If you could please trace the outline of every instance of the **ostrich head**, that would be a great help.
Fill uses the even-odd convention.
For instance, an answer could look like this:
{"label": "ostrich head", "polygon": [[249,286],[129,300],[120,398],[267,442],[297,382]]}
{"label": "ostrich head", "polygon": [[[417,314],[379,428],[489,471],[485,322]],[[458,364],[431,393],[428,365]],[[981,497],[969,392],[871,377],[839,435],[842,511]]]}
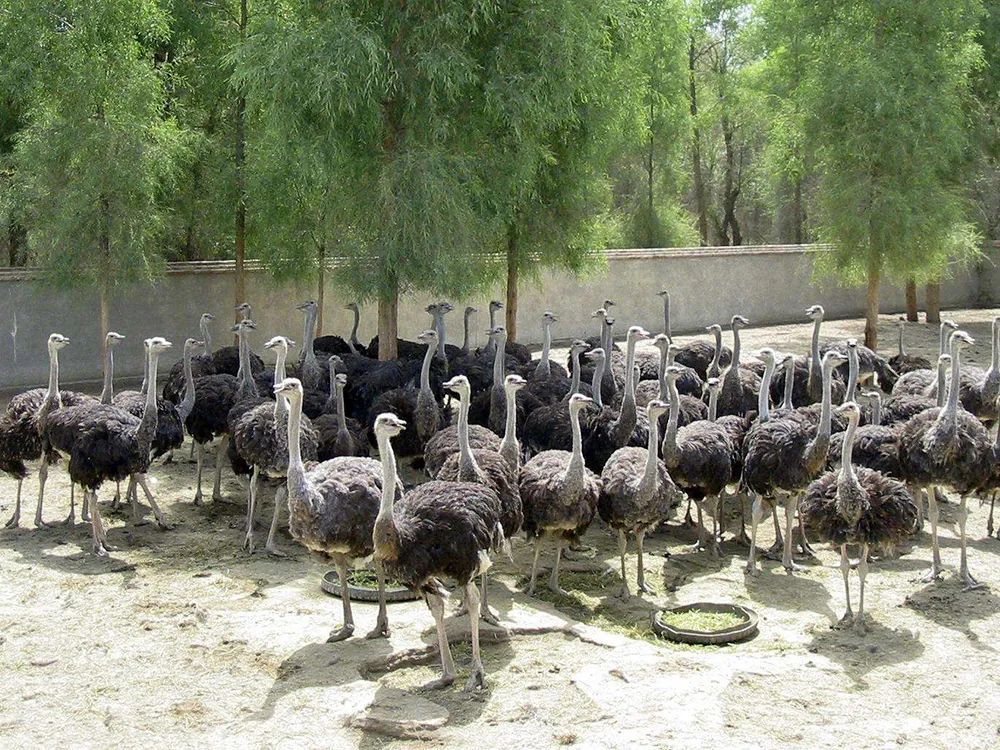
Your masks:
{"label": "ostrich head", "polygon": [[487,331],[487,335],[491,337],[506,337],[506,331],[505,327],[501,325],[497,325]]}
{"label": "ostrich head", "polygon": [[591,318],[599,318],[606,319],[608,315],[608,310],[603,307],[597,309],[591,313]]}
{"label": "ostrich head", "polygon": [[765,347],[755,352],[753,356],[762,361],[769,366],[773,366],[777,364],[780,356],[778,352],[772,348],[768,347]]}
{"label": "ostrich head", "polygon": [[340,357],[336,355],[329,356],[328,363],[330,371],[335,371],[343,367],[343,361]]}
{"label": "ostrich head", "polygon": [[335,387],[339,390],[343,390],[346,386],[348,380],[347,375],[343,373],[340,373],[335,376]]}
{"label": "ostrich head", "polygon": [[443,314],[449,313],[455,309],[453,304],[447,301],[442,301],[438,303],[438,307],[439,311]]}
{"label": "ostrich head", "polygon": [[651,424],[661,416],[669,411],[669,403],[657,399],[653,399],[647,405],[647,410],[648,418]]}
{"label": "ostrich head", "polygon": [[291,402],[296,399],[301,400],[303,392],[301,381],[296,378],[286,378],[273,386],[273,391],[276,397],[283,396]]}
{"label": "ostrich head", "polygon": [[599,347],[585,352],[584,356],[590,361],[596,363],[605,360],[606,354],[603,348]]}
{"label": "ostrich head", "polygon": [[343,306],[345,310],[346,309],[356,313],[360,311],[360,308],[357,302],[351,302]]}
{"label": "ostrich head", "polygon": [[215,315],[209,312],[204,312],[200,317],[200,322],[205,324],[215,321]]}
{"label": "ostrich head", "polygon": [[831,371],[840,365],[848,362],[848,358],[846,354],[837,350],[829,350],[823,357],[822,362],[824,370],[828,370]]}
{"label": "ostrich head", "polygon": [[583,354],[588,351],[589,345],[587,342],[581,339],[576,339],[571,343],[570,350],[571,354],[575,356]]}
{"label": "ostrich head", "polygon": [[426,329],[417,336],[418,341],[429,346],[436,345],[438,340],[438,335],[436,330],[432,329]]}
{"label": "ostrich head", "polygon": [[187,338],[184,343],[184,352],[188,354],[194,353],[195,351],[204,346],[204,341],[191,338]]}
{"label": "ostrich head", "polygon": [[745,317],[741,315],[734,315],[731,321],[731,325],[733,330],[739,330],[749,325],[750,321]]}
{"label": "ostrich head", "polygon": [[846,344],[849,350],[857,350],[858,344],[858,340],[851,338],[846,341]]}
{"label": "ostrich head", "polygon": [[500,310],[504,308],[503,302],[496,300],[492,300],[489,304],[489,308],[490,312],[495,312]]}
{"label": "ostrich head", "polygon": [[654,336],[652,340],[654,346],[661,351],[661,353],[668,351],[670,346],[671,346],[669,337],[665,334],[659,334]]}
{"label": "ostrich head", "polygon": [[286,354],[290,348],[294,347],[295,343],[294,341],[286,337],[278,335],[272,338],[264,344],[264,348],[271,350],[283,350]]}
{"label": "ostrich head", "polygon": [[880,392],[876,390],[868,390],[858,394],[858,399],[870,404],[881,403],[882,398]]}
{"label": "ostrich head", "polygon": [[467,318],[474,314],[479,312],[478,308],[471,306],[466,306],[464,313],[465,317]]}
{"label": "ostrich head", "polygon": [[616,305],[616,301],[612,299],[605,299],[603,302],[603,308],[607,310]]}
{"label": "ostrich head", "polygon": [[317,308],[317,302],[314,300],[307,300],[297,306],[296,309],[307,312]]}
{"label": "ostrich head", "polygon": [[109,331],[106,335],[105,341],[108,348],[116,346],[125,339],[125,336],[113,331]]}
{"label": "ostrich head", "polygon": [[527,385],[527,381],[519,375],[515,374],[510,374],[505,377],[504,384],[505,391],[509,393],[513,394],[520,390]]}
{"label": "ostrich head", "polygon": [[717,335],[721,335],[722,331],[722,326],[718,324],[713,324],[706,327],[705,330],[710,333]]}
{"label": "ostrich head", "polygon": [[406,422],[391,412],[386,412],[377,416],[374,423],[374,430],[376,435],[391,438],[401,434],[406,428]]}
{"label": "ostrich head", "polygon": [[668,383],[674,383],[683,374],[684,370],[682,366],[670,365],[665,370],[665,375]]}
{"label": "ostrich head", "polygon": [[550,311],[545,311],[542,315],[543,325],[549,325],[558,321],[558,317],[554,313]]}
{"label": "ostrich head", "polygon": [[721,391],[722,383],[721,379],[717,377],[710,377],[706,382],[706,386],[709,392],[715,392],[717,393]]}
{"label": "ostrich head", "polygon": [[158,355],[168,350],[172,347],[172,343],[162,337],[152,337],[144,340],[144,345],[147,351],[154,355]]}
{"label": "ostrich head", "polygon": [[856,421],[860,419],[861,411],[860,407],[855,401],[849,401],[840,405],[835,409],[835,413],[850,421]]}
{"label": "ostrich head", "polygon": [[670,297],[669,296],[669,291],[665,289],[662,289],[656,293],[656,295],[662,298]]}
{"label": "ostrich head", "polygon": [[458,375],[442,383],[442,387],[459,395],[460,397],[467,396],[471,393],[471,386],[467,377],[463,375]]}
{"label": "ostrich head", "polygon": [[440,303],[432,303],[425,306],[425,311],[429,314],[434,315],[440,308]]}
{"label": "ostrich head", "polygon": [[58,333],[52,333],[48,338],[47,346],[50,353],[54,351],[60,350],[70,343],[70,339]]}
{"label": "ostrich head", "polygon": [[955,330],[950,337],[950,344],[960,349],[964,348],[966,346],[970,346],[975,344],[975,339],[966,332],[959,330]]}
{"label": "ostrich head", "polygon": [[575,414],[577,413],[588,404],[593,403],[593,399],[582,394],[577,393],[572,395],[569,400],[568,405],[571,414]]}
{"label": "ostrich head", "polygon": [[668,362],[672,365],[677,355],[681,350],[681,347],[676,344],[668,344],[666,351]]}
{"label": "ostrich head", "polygon": [[247,330],[255,330],[257,327],[255,322],[249,318],[245,318],[231,328],[232,332],[241,333]]}
{"label": "ostrich head", "polygon": [[806,315],[815,322],[820,322],[823,320],[825,312],[823,307],[817,304],[809,307],[806,311]]}
{"label": "ostrich head", "polygon": [[235,311],[241,314],[243,318],[251,318],[251,306],[248,302],[243,302],[235,307]]}

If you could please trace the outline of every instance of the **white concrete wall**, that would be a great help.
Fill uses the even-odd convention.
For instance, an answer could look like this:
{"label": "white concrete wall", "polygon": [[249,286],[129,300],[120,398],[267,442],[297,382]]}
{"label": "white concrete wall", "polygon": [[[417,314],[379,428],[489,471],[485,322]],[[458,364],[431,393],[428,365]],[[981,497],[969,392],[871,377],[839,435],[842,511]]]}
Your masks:
{"label": "white concrete wall", "polygon": [[[823,303],[830,318],[863,315],[865,289],[848,289],[813,276],[813,262],[822,248],[793,246],[610,251],[606,269],[582,280],[562,273],[544,273],[536,282],[524,281],[520,290],[519,339],[536,344],[541,336],[540,314],[551,309],[561,317],[554,334],[564,340],[597,332],[590,314],[607,296],[615,300],[618,331],[635,322],[657,332],[662,326],[662,307],[656,292],[666,287],[672,294],[672,324],[675,332],[699,330],[711,322],[725,322],[735,313],[745,314],[754,325],[801,321],[807,305]],[[54,330],[70,337],[73,343],[59,357],[64,383],[100,378],[98,295],[84,291],[61,291],[41,286],[21,270],[0,271],[0,388],[19,387],[43,383],[47,375],[46,337]],[[165,277],[152,286],[138,285],[122,290],[112,302],[112,327],[128,338],[116,351],[117,372],[127,376],[142,373],[141,340],[149,335],[164,335],[176,344],[178,358],[184,337],[197,334],[198,315],[208,310],[218,317],[213,331],[216,346],[231,343],[232,299],[232,265],[228,263],[184,263],[172,265]],[[312,284],[277,284],[263,271],[249,271],[247,290],[258,326],[254,339],[255,347],[279,332],[301,341],[302,317],[294,305],[317,294]],[[977,268],[957,268],[941,290],[943,308],[975,307],[1000,301],[1000,276],[993,261],[1000,248],[995,248]],[[348,334],[352,314],[342,307],[350,298],[330,284],[325,292],[325,333]],[[487,298],[453,301],[457,309],[448,318],[450,342],[461,343],[462,311],[467,303],[481,308],[472,331],[474,346],[485,340]],[[431,298],[419,296],[401,300],[400,335],[411,339],[430,322],[424,308]],[[882,292],[882,313],[904,309],[904,290],[889,285]],[[374,305],[364,310],[359,338],[366,343],[376,330]],[[10,334],[17,313],[16,362]]]}

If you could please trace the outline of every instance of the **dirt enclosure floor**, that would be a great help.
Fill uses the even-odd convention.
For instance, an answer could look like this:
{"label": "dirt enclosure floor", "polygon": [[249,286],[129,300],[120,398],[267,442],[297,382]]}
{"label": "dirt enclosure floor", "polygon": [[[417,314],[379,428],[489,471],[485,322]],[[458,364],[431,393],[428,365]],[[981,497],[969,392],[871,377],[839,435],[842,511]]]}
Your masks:
{"label": "dirt enclosure floor", "polygon": [[[598,555],[568,562],[561,582],[571,597],[524,595],[531,550],[521,537],[514,542],[514,562],[495,560],[491,599],[503,626],[482,628],[488,689],[471,695],[462,691],[470,655],[467,617],[448,621],[460,678],[452,688],[427,693],[418,689],[439,672],[432,620],[423,602],[390,605],[391,639],[365,640],[375,621],[375,605],[355,604],[356,637],[341,643],[324,642],[342,618],[340,601],[320,591],[319,580],[329,566],[281,535],[285,559],[241,552],[245,489],[226,471],[222,501],[193,507],[195,469],[184,449],[172,465],[153,467],[160,502],[175,530],[132,524],[129,514],[105,511],[116,550],[108,559],[90,555],[89,526],[33,529],[35,477],[26,480],[22,528],[0,532],[0,748],[139,747],[391,748],[417,746],[467,748],[887,748],[997,748],[1000,742],[1000,540],[986,537],[987,508],[973,502],[969,526],[971,570],[987,587],[966,593],[955,576],[959,551],[953,504],[943,507],[942,546],[945,580],[931,585],[913,582],[930,565],[929,535],[922,533],[912,553],[872,565],[867,586],[868,635],[833,628],[845,608],[837,554],[825,548],[795,577],[767,559],[760,578],[744,579],[746,549],[734,542],[730,523],[721,560],[687,550],[695,535],[677,520],[647,539],[645,565],[656,594],[621,602],[615,538],[597,522],[585,538]],[[678,646],[656,640],[649,627],[650,613],[658,607],[698,601],[730,601],[749,606],[760,614],[760,633],[750,642],[727,647]],[[803,325],[746,331],[747,350],[766,344],[805,353],[810,329]],[[991,309],[949,313],[978,339],[968,359],[988,365]],[[62,467],[50,471],[44,518],[54,523],[68,514],[68,484]],[[913,353],[936,353],[935,327],[913,324],[907,331]],[[862,320],[826,323],[825,338],[862,336]],[[6,520],[13,506],[15,484],[5,478],[0,483],[0,511]],[[886,351],[896,340],[888,316],[882,333]],[[628,559],[634,592],[634,544]],[[552,549],[544,549],[542,565],[551,566]],[[763,547],[774,539],[765,523]],[[101,492],[106,509],[113,487]]]}

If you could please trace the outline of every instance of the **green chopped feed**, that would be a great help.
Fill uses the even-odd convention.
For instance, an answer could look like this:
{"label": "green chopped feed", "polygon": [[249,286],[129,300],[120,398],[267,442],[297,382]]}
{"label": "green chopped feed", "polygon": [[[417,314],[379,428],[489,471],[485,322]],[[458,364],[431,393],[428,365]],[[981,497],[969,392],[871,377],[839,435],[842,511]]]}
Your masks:
{"label": "green chopped feed", "polygon": [[660,619],[665,624],[678,629],[703,632],[717,632],[738,626],[746,621],[735,613],[721,612],[713,612],[696,609],[683,611],[666,611],[661,614]]}
{"label": "green chopped feed", "polygon": [[[349,573],[348,578],[349,585],[359,588],[377,589],[378,583],[377,575],[373,571],[361,569],[363,570],[355,570]],[[385,584],[387,589],[398,589],[405,588],[400,582],[392,580],[386,580]]]}

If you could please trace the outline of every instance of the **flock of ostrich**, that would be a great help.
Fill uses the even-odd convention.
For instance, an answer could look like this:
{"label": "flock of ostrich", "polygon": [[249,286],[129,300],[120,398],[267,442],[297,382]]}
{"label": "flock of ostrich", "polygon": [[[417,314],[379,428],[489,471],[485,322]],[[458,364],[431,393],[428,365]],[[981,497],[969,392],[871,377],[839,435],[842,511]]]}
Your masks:
{"label": "flock of ostrich", "polygon": [[[612,299],[593,313],[600,335],[572,342],[566,366],[551,359],[554,313],[544,313],[541,357],[512,342],[495,319],[503,304],[490,302],[489,344],[476,350],[469,346],[474,307],[465,308],[463,345],[446,345],[447,301],[428,306],[433,324],[414,341],[398,340],[398,359],[379,361],[377,338],[366,347],[357,338],[361,310],[353,304],[354,327],[349,337],[316,336],[317,303],[304,302],[305,329],[300,355],[289,361],[295,342],[278,334],[262,345],[274,354],[273,370],[251,349],[255,324],[248,304],[238,307],[237,346],[212,348],[212,314],[201,315],[200,338],[188,338],[157,395],[160,360],[173,346],[161,336],[145,339],[146,369],[141,390],[114,393],[114,350],[125,338],[112,331],[106,336],[104,386],[99,398],[59,388],[59,354],[71,342],[56,332],[48,337],[49,385],[13,396],[0,419],[0,468],[18,482],[15,507],[6,527],[20,525],[22,484],[36,465],[39,480],[34,525],[44,527],[43,504],[47,472],[62,458],[71,480],[69,525],[75,524],[76,487],[81,489],[81,518],[90,524],[94,553],[107,556],[109,547],[97,492],[108,481],[116,484],[114,504],[130,502],[134,519],[141,518],[140,489],[160,527],[171,528],[146,478],[158,458],[167,463],[189,435],[197,456],[196,506],[202,503],[207,448],[214,452],[213,500],[221,500],[220,482],[225,463],[249,484],[243,547],[253,552],[262,481],[277,486],[265,550],[280,555],[275,539],[286,507],[290,535],[307,549],[330,557],[344,582],[351,567],[372,558],[379,582],[379,614],[371,637],[389,634],[384,581],[395,580],[423,595],[436,624],[443,670],[437,686],[452,684],[457,675],[445,628],[446,581],[461,589],[472,627],[471,689],[485,685],[477,622],[498,620],[488,603],[490,555],[510,552],[510,540],[522,530],[534,546],[528,594],[534,594],[543,541],[556,546],[547,586],[560,594],[560,560],[566,547],[576,547],[597,517],[618,536],[621,567],[620,597],[630,598],[626,558],[630,535],[638,548],[637,594],[653,593],[644,578],[643,537],[661,527],[686,500],[699,528],[698,550],[719,555],[727,504],[735,503],[742,522],[737,542],[749,545],[746,575],[758,575],[757,530],[770,515],[777,541],[764,555],[779,558],[790,575],[797,571],[795,556],[811,554],[810,540],[839,548],[847,605],[842,624],[865,631],[864,586],[870,561],[912,548],[926,516],[930,523],[931,563],[924,581],[942,576],[937,526],[943,489],[958,494],[959,576],[967,588],[979,586],[968,567],[965,531],[969,496],[987,497],[1000,487],[1000,437],[990,438],[1000,392],[1000,317],[993,321],[991,366],[986,371],[962,364],[962,351],[973,339],[948,320],[941,324],[937,362],[905,354],[901,320],[898,353],[888,359],[852,340],[822,344],[823,307],[808,308],[813,327],[811,351],[804,356],[766,347],[744,357],[739,334],[750,321],[738,315],[731,320],[732,347],[722,346],[723,327],[708,326],[712,339],[675,344],[670,328],[670,296],[663,291],[663,331],[654,336],[639,326],[628,327],[623,348],[615,341]],[[404,489],[396,457],[410,459],[430,480]],[[342,625],[329,640],[344,640],[355,633],[351,602],[344,586]],[[861,589],[856,613],[851,605],[850,572],[856,569]]]}

